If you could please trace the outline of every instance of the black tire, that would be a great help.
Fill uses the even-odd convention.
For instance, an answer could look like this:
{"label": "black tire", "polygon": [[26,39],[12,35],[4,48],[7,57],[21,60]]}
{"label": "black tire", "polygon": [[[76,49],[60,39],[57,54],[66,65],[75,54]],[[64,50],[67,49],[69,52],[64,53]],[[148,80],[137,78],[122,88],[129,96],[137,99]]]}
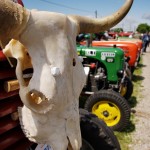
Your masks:
{"label": "black tire", "polygon": [[133,91],[133,84],[131,80],[132,79],[130,79],[127,77],[126,76],[123,84],[122,86],[124,86],[122,87],[126,89],[124,94],[122,94],[122,92],[119,93],[127,100],[129,100],[132,95]]}
{"label": "black tire", "polygon": [[126,71],[127,76],[131,81],[132,79],[132,72],[131,71],[127,66]]}
{"label": "black tire", "polygon": [[139,55],[137,63],[138,62],[139,63],[141,59],[140,53]]}
{"label": "black tire", "polygon": [[86,110],[93,113],[101,119],[110,127],[115,131],[121,131],[125,129],[129,123],[130,119],[130,108],[128,102],[118,93],[114,91],[110,90],[99,90],[101,91],[97,92],[90,96],[89,97],[86,101],[84,107]]}
{"label": "black tire", "polygon": [[84,144],[88,143],[92,146],[88,148],[86,148],[82,147],[81,150],[121,150],[120,145],[118,141],[118,140],[114,134],[112,129],[107,126],[102,120],[98,119],[96,115],[94,115],[83,109],[80,109],[80,123],[82,139],[87,142],[82,143]]}
{"label": "black tire", "polygon": [[82,148],[81,146],[80,150],[93,150],[95,149],[91,146],[90,142],[89,144],[87,140],[86,142],[86,140],[82,138]]}

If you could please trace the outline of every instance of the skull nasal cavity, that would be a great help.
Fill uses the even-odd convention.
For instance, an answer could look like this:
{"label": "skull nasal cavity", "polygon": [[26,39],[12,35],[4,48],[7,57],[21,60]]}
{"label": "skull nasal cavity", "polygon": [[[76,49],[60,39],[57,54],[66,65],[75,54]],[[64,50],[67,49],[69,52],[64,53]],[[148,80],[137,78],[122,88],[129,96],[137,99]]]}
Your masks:
{"label": "skull nasal cavity", "polygon": [[42,94],[42,93],[35,90],[31,90],[33,91],[30,91],[30,94],[32,102],[37,103],[35,104],[40,104],[46,100],[48,99]]}

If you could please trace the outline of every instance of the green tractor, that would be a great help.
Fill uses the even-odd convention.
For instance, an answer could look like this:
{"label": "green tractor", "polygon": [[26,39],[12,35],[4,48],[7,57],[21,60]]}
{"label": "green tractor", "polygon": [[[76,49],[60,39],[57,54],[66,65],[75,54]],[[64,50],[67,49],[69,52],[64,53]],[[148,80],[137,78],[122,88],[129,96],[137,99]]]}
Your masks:
{"label": "green tractor", "polygon": [[112,47],[91,47],[81,46],[77,46],[77,50],[79,57],[80,55],[83,59],[83,64],[85,72],[87,76],[87,82],[83,90],[95,92],[100,90],[103,89],[111,89],[120,93],[124,98],[128,100],[131,96],[133,91],[133,86],[132,82],[128,76],[126,72],[126,64],[124,56],[124,52],[120,48]]}
{"label": "green tractor", "polygon": [[[97,90],[104,89],[111,89],[115,91],[120,93],[126,100],[129,100],[132,94],[133,90],[133,85],[131,79],[132,74],[130,70],[129,71],[129,66],[128,62],[130,61],[130,57],[125,57],[124,52],[121,48],[117,48],[115,44],[114,47],[91,47],[92,40],[94,35],[88,34],[81,34],[77,36],[77,51],[79,56],[83,57],[83,63],[85,71],[86,74],[90,68],[90,77],[92,78],[87,81],[92,82],[90,92],[91,90],[95,92],[94,88],[99,89]],[[87,84],[87,88],[90,88],[90,83]],[[96,85],[96,86],[93,85],[97,84]]]}
{"label": "green tractor", "polygon": [[124,52],[120,48],[112,47],[93,47],[81,46],[77,46],[77,50],[78,54],[82,59],[82,64],[83,64],[86,76],[86,83],[83,89],[82,94],[89,94],[91,95],[87,98],[83,107],[90,112],[91,112],[97,116],[101,119],[110,127],[114,130],[118,131],[122,131],[128,125],[130,118],[130,108],[126,99],[129,99],[132,93],[133,89],[133,85],[131,81],[128,77],[126,73],[126,65],[124,56]]}

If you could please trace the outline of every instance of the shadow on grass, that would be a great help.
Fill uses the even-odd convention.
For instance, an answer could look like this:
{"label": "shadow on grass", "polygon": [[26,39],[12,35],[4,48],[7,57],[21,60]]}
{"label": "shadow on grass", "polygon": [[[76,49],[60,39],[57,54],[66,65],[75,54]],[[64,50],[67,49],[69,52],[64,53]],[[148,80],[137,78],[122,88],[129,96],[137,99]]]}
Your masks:
{"label": "shadow on grass", "polygon": [[139,63],[137,67],[138,68],[136,69],[141,68],[148,66],[140,63]]}
{"label": "shadow on grass", "polygon": [[134,82],[136,82],[141,81],[145,79],[143,76],[137,75],[133,75],[132,80]]}
{"label": "shadow on grass", "polygon": [[130,107],[133,108],[137,105],[137,98],[134,96],[132,96],[129,100],[128,102]]}
{"label": "shadow on grass", "polygon": [[125,129],[120,132],[124,133],[123,132],[129,133],[135,131],[135,124],[131,123],[133,122],[131,120],[128,125]]}

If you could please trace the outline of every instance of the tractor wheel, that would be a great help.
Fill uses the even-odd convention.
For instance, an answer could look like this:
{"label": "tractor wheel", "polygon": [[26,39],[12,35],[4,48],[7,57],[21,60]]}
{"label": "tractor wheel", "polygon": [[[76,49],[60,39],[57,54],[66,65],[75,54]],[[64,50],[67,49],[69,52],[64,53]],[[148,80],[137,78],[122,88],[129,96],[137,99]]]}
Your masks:
{"label": "tractor wheel", "polygon": [[132,79],[132,72],[131,71],[127,66],[126,71],[127,76],[131,81]]}
{"label": "tractor wheel", "polygon": [[80,109],[80,124],[82,139],[82,146],[81,150],[101,150],[99,149],[106,150],[121,150],[120,145],[115,135],[114,134],[112,129],[107,126],[104,122],[95,115],[83,109]]}
{"label": "tractor wheel", "polygon": [[120,93],[126,100],[130,100],[129,99],[131,96],[133,92],[133,84],[131,80],[132,79],[130,79],[127,77],[125,77],[125,81],[124,82],[121,86],[122,86]]}
{"label": "tractor wheel", "polygon": [[118,93],[114,91],[108,90],[100,90],[100,91],[95,93],[88,98],[85,103],[84,108],[90,112],[91,112],[97,116],[104,121],[107,125],[107,126],[111,127],[114,131],[121,131],[129,124],[130,116],[130,108],[126,100]]}

